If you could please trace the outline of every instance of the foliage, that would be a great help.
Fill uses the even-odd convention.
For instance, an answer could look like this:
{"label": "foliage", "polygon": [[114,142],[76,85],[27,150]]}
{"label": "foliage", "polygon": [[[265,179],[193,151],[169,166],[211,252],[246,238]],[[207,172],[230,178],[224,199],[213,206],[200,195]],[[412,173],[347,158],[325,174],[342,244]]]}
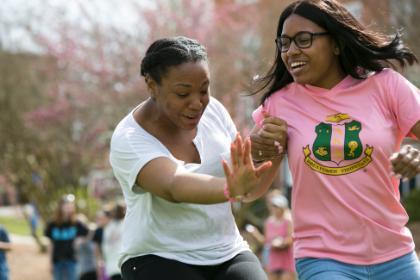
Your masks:
{"label": "foliage", "polygon": [[420,221],[420,189],[416,189],[412,191],[411,191],[409,195],[404,199],[403,204],[409,216],[409,221],[412,222]]}

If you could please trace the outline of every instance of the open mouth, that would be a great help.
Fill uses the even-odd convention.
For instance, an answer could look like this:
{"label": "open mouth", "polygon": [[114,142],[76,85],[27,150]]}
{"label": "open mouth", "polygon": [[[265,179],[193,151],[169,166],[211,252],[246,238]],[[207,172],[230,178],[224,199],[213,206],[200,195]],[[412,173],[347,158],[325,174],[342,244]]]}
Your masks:
{"label": "open mouth", "polygon": [[295,71],[300,69],[304,67],[307,63],[302,61],[295,61],[297,62],[292,62],[290,65],[291,70]]}
{"label": "open mouth", "polygon": [[187,114],[185,117],[192,120],[197,119],[201,116],[200,115],[188,116]]}

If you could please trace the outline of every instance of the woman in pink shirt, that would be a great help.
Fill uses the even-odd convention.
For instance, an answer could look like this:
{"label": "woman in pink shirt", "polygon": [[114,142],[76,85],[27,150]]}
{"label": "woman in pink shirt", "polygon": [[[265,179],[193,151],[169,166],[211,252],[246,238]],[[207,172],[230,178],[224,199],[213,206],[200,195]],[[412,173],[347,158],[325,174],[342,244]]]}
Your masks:
{"label": "woman in pink shirt", "polygon": [[[368,30],[351,15],[337,0],[304,0],[292,3],[280,14],[276,41],[276,60],[267,75],[261,79],[263,96],[261,106],[252,114],[257,126],[253,129],[252,144],[253,159],[259,161],[280,157],[286,147],[294,183],[292,195],[292,214],[294,225],[294,253],[299,280],[338,279],[420,279],[420,265],[414,250],[413,238],[406,226],[409,217],[400,202],[398,187],[399,178],[410,179],[420,172],[420,151],[417,145],[420,138],[420,90],[393,69],[390,60],[402,67],[418,62],[416,56],[403,45],[399,34],[391,37]],[[405,136],[413,136],[412,145],[401,145]]]}

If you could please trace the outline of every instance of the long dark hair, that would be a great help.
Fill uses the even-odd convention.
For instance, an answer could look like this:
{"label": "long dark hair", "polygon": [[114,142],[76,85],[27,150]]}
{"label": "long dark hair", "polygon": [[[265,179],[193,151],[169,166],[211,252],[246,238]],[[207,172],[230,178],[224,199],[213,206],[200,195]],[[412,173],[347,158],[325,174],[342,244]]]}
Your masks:
{"label": "long dark hair", "polygon": [[[280,16],[277,31],[278,38],[281,34],[285,20],[292,14],[296,14],[305,18],[313,22],[326,30],[335,39],[340,50],[339,61],[344,73],[358,79],[365,79],[372,72],[378,72],[387,67],[395,68],[390,59],[396,60],[402,68],[417,62],[417,58],[411,50],[404,46],[399,33],[389,36],[368,30],[356,19],[351,14],[342,4],[335,0],[301,0],[293,3],[286,7]],[[254,93],[264,92],[261,102],[262,103],[274,92],[281,89],[294,81],[282,61],[280,52],[277,48],[274,63],[266,75],[256,81],[260,86]]]}

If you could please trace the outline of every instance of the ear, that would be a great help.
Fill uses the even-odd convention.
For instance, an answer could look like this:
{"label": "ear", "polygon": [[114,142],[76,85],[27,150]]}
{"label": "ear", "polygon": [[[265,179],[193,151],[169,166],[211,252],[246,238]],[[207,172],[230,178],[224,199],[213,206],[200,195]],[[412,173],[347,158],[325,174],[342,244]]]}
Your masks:
{"label": "ear", "polygon": [[333,55],[338,55],[336,56],[340,55],[340,50],[338,46],[334,47],[333,53],[335,54]]}
{"label": "ear", "polygon": [[157,84],[155,80],[153,79],[148,75],[145,78],[145,83],[146,81],[147,88],[153,100],[155,97],[157,93]]}
{"label": "ear", "polygon": [[338,43],[338,42],[335,41],[334,43],[333,54],[338,56],[339,54],[340,56],[340,49]]}

